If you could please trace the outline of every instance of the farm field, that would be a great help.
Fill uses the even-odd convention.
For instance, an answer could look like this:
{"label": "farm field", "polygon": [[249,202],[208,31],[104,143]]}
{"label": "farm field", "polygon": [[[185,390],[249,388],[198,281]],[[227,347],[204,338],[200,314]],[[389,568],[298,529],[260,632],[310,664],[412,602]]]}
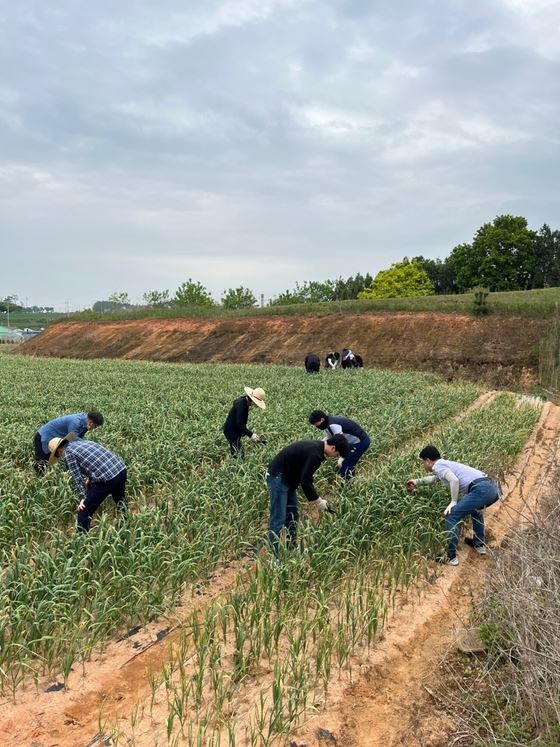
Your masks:
{"label": "farm field", "polygon": [[[162,615],[174,618],[173,645],[158,668],[144,672],[145,697],[125,715],[96,707],[97,732],[114,745],[283,745],[306,718],[326,705],[333,682],[350,675],[354,660],[375,645],[394,601],[435,568],[430,559],[441,546],[440,513],[447,500],[442,489],[421,490],[413,496],[403,490],[405,478],[420,474],[417,451],[426,440],[436,443],[448,458],[469,462],[499,476],[510,468],[540,417],[540,409],[504,392],[482,407],[466,411],[483,391],[472,383],[446,384],[435,374],[360,370],[306,376],[301,369],[272,366],[181,365],[101,360],[87,362],[2,355],[0,401],[0,685],[5,697],[17,702],[54,681],[79,690],[81,673],[109,644]],[[336,517],[303,518],[300,529],[300,551],[274,566],[263,549],[268,503],[263,477],[267,462],[289,441],[317,437],[318,432],[306,423],[309,411],[316,407],[357,419],[372,435],[372,444],[353,483],[343,486],[329,462],[317,474],[318,491],[336,507]],[[31,469],[33,432],[44,420],[81,409],[100,409],[107,423],[92,436],[122,457],[129,468],[130,519],[117,526],[111,505],[97,516],[87,538],[74,533],[76,501],[63,468],[57,467],[38,480]],[[249,442],[244,462],[231,461],[220,429],[231,402],[246,386],[262,386],[267,392],[267,411],[251,413],[252,428],[269,439],[264,447]],[[56,744],[81,744],[60,738]]]}

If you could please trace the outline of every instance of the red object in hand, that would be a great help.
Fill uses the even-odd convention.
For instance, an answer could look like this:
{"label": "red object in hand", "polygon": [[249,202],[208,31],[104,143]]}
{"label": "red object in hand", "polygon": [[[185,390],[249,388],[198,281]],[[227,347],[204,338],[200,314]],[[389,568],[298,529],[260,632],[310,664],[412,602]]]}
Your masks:
{"label": "red object in hand", "polygon": [[406,484],[406,488],[408,492],[414,492],[416,489],[416,485],[414,481],[415,480],[408,480]]}

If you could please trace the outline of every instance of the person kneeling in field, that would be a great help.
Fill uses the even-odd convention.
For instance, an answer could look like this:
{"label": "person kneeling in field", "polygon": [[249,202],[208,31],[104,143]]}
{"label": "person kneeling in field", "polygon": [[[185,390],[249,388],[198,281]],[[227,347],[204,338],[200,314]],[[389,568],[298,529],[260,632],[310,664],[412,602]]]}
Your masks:
{"label": "person kneeling in field", "polygon": [[254,405],[263,410],[266,409],[265,398],[265,391],[261,388],[256,388],[244,387],[245,395],[235,400],[229,412],[226,420],[223,426],[223,432],[229,444],[231,456],[243,458],[244,454],[243,446],[241,441],[242,437],[246,436],[258,443],[264,440],[248,428],[249,408]]}
{"label": "person kneeling in field", "polygon": [[436,558],[437,562],[458,566],[457,547],[461,522],[466,516],[471,515],[474,536],[465,538],[465,543],[482,555],[486,554],[483,517],[482,510],[495,503],[499,497],[499,487],[484,472],[461,463],[442,459],[437,447],[429,445],[423,448],[419,455],[426,471],[434,473],[427,477],[407,480],[406,487],[411,493],[420,484],[441,481],[450,489],[451,501],[444,511],[446,533],[449,539],[447,554]]}
{"label": "person kneeling in field", "polygon": [[49,464],[53,465],[60,460],[65,462],[80,501],[77,508],[77,530],[86,534],[90,528],[92,515],[109,494],[113,497],[119,515],[127,515],[127,504],[125,496],[125,489],[127,478],[126,466],[120,458],[96,442],[77,440],[72,432],[63,438],[52,438],[48,444],[50,455]]}
{"label": "person kneeling in field", "polygon": [[88,431],[92,431],[98,427],[103,425],[104,421],[103,415],[99,412],[94,411],[90,412],[83,412],[62,416],[49,421],[39,428],[36,433],[34,439],[35,463],[34,467],[37,474],[43,474],[48,464],[49,456],[48,444],[51,439],[57,437],[63,438],[65,434],[74,433],[78,438],[82,438]]}
{"label": "person kneeling in field", "polygon": [[277,558],[279,553],[279,542],[282,531],[286,532],[288,545],[294,547],[296,543],[299,516],[296,489],[300,485],[308,501],[320,512],[330,511],[327,501],[317,495],[313,482],[314,474],[326,458],[338,458],[347,456],[350,448],[344,435],[338,434],[324,441],[311,440],[294,442],[286,447],[269,463],[266,478],[270,504],[268,543]]}

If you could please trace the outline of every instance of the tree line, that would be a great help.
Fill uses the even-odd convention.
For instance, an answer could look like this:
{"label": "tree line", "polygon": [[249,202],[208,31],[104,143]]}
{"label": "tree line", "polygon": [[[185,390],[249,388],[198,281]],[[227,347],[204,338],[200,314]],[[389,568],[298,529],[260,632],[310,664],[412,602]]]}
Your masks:
{"label": "tree line", "polygon": [[[537,231],[531,229],[523,216],[501,215],[479,228],[471,242],[456,245],[445,259],[430,259],[420,255],[393,264],[373,277],[368,273],[334,280],[297,282],[293,289],[287,289],[268,301],[268,305],[282,305],[349,300],[359,298],[380,298],[462,293],[477,287],[483,287],[491,291],[524,290],[560,286],[560,231],[551,229],[546,223]],[[143,296],[143,305],[150,308],[180,306],[212,306],[217,305],[207,288],[200,282],[190,278],[179,286],[172,296],[169,290],[147,292]],[[251,289],[241,286],[224,290],[219,305],[229,309],[249,308],[257,305],[257,299]],[[114,293],[105,301],[97,301],[93,307],[93,311],[111,311],[137,308],[131,302],[127,293]]]}

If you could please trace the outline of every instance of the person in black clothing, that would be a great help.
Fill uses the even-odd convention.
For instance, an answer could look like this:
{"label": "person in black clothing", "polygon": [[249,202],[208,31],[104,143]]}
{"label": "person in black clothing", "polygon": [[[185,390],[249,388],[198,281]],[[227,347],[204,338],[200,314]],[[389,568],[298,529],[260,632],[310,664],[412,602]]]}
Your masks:
{"label": "person in black clothing", "polygon": [[357,368],[363,368],[364,365],[362,356],[358,354],[355,354],[355,363]]}
{"label": "person in black clothing", "polygon": [[306,355],[304,363],[306,372],[309,373],[315,373],[319,372],[320,368],[320,360],[318,355],[312,352],[311,352]]}
{"label": "person in black clothing", "polygon": [[323,512],[329,509],[327,501],[317,495],[313,482],[313,475],[326,458],[346,457],[350,447],[346,439],[340,433],[324,441],[310,440],[294,442],[286,447],[269,463],[266,477],[270,503],[269,530],[268,536],[270,546],[277,557],[279,550],[279,540],[282,530],[286,530],[288,545],[295,546],[298,520],[299,516],[296,489],[300,485],[307,499],[318,511]]}
{"label": "person in black clothing", "polygon": [[260,442],[261,438],[247,427],[249,412],[249,408],[254,405],[264,410],[266,408],[265,399],[265,391],[261,388],[256,388],[244,387],[245,395],[239,398],[234,401],[223,427],[223,432],[229,443],[231,453],[233,457],[239,457],[243,458],[244,452],[241,440],[243,436],[249,437],[256,442]]}
{"label": "person in black clothing", "polygon": [[320,429],[325,431],[325,439],[341,433],[346,439],[349,445],[349,452],[345,458],[339,461],[340,474],[343,479],[350,480],[354,475],[355,466],[361,457],[370,446],[370,438],[363,428],[354,421],[346,417],[329,415],[322,410],[313,410],[309,417],[309,423]]}
{"label": "person in black clothing", "polygon": [[341,355],[341,367],[344,369],[357,367],[355,356],[351,349],[343,349]]}

